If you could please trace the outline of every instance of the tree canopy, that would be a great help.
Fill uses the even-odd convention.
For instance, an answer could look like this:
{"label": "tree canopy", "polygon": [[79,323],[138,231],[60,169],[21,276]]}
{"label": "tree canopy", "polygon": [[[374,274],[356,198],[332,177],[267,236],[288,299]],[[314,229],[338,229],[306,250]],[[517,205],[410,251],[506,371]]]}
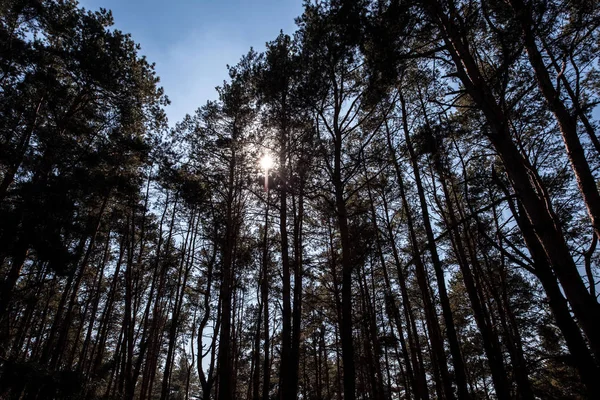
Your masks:
{"label": "tree canopy", "polygon": [[[600,216],[600,146],[597,113],[600,96],[600,9],[594,1],[534,0],[338,0],[306,1],[294,34],[280,33],[262,49],[250,49],[228,72],[214,99],[169,127],[164,110],[169,104],[153,66],[130,35],[114,29],[110,10],[86,11],[74,0],[6,0],[0,3],[0,399],[312,399],[316,400],[469,399],[600,399],[600,305],[598,300]],[[273,158],[272,166],[260,165],[264,155]]]}

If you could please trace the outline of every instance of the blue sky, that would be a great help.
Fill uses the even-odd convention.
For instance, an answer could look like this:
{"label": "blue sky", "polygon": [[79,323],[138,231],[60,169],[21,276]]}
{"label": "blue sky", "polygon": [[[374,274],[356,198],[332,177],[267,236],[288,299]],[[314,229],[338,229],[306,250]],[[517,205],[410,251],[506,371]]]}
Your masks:
{"label": "blue sky", "polygon": [[281,29],[291,35],[295,29],[294,18],[302,14],[302,0],[173,0],[169,1],[153,0],[80,0],[80,5],[93,11],[101,7],[112,10],[116,28],[131,34],[134,40],[142,46],[141,54],[146,55],[149,61],[156,63],[156,70],[161,79],[161,84],[172,103],[167,109],[170,126],[174,124],[203,104],[217,96],[214,88],[222,83],[227,77],[226,64],[234,65],[253,46],[258,52],[263,50],[266,42],[275,39]]}

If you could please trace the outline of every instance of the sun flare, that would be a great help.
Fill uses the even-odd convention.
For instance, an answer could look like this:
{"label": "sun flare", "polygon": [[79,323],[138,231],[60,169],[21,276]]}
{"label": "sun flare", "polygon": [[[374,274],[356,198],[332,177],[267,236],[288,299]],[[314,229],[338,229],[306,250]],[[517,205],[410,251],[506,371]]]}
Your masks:
{"label": "sun flare", "polygon": [[274,164],[274,160],[273,159],[269,154],[265,154],[260,160],[260,165],[262,169],[267,170],[268,170],[272,168]]}

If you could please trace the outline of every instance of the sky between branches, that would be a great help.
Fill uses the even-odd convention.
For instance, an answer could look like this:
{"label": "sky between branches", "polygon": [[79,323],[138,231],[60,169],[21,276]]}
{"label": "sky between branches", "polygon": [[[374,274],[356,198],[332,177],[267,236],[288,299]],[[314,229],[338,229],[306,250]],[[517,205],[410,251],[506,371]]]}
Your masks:
{"label": "sky between branches", "polygon": [[141,54],[146,55],[149,61],[156,63],[156,70],[167,95],[172,103],[166,110],[171,126],[206,102],[217,97],[215,90],[227,77],[226,64],[235,65],[252,46],[258,51],[263,51],[266,42],[275,39],[280,30],[292,35],[296,27],[293,19],[302,14],[302,0],[88,0],[80,0],[80,5],[90,10],[97,10],[101,7],[112,10],[116,28],[132,35],[134,41],[142,46]]}

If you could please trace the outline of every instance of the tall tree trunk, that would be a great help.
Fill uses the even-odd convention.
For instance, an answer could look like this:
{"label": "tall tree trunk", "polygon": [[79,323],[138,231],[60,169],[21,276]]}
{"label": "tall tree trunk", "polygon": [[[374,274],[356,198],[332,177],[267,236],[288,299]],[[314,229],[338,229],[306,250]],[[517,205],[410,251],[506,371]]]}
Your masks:
{"label": "tall tree trunk", "polygon": [[[381,346],[380,337],[377,325],[374,303],[377,300],[372,299],[368,284],[366,280],[366,273],[363,265],[362,272],[362,279],[361,286],[364,293],[363,304],[366,316],[364,323],[365,327],[365,336],[368,340],[365,345],[373,348],[371,357],[372,363],[372,368],[370,372],[372,376],[372,384],[375,399],[384,400],[383,377],[383,373],[381,367]],[[371,279],[373,279],[373,271],[370,272]],[[373,297],[376,295],[373,291]]]}
{"label": "tall tree trunk", "polygon": [[[171,214],[166,238],[163,238],[163,225],[170,206],[169,201],[169,195],[166,196],[165,207],[161,220],[157,248],[156,261],[154,267],[157,277],[158,282],[152,308],[152,320],[145,339],[140,348],[140,358],[147,352],[141,384],[140,393],[140,397],[143,398],[151,393],[151,391],[156,373],[163,331],[162,327],[165,322],[166,317],[165,312],[165,288],[167,284],[168,270],[170,265],[167,259],[170,254],[175,232],[176,212],[179,199],[179,193],[175,193],[175,197],[173,201]],[[136,364],[132,379],[137,381],[140,365]],[[151,302],[153,297],[154,281],[150,287],[148,302]],[[163,241],[165,244],[164,250],[162,250]],[[142,363],[139,359],[137,363]],[[149,306],[147,303],[147,310]]]}
{"label": "tall tree trunk", "polygon": [[443,388],[443,392],[446,399],[454,399],[454,394],[449,374],[441,330],[435,308],[432,299],[428,282],[427,273],[421,257],[419,249],[419,242],[416,235],[412,214],[404,189],[404,185],[401,174],[396,177],[399,179],[398,185],[408,229],[410,246],[418,284],[423,298],[427,327],[430,334],[431,346],[434,353],[433,359],[437,362],[441,380],[440,384]]}
{"label": "tall tree trunk", "polygon": [[126,235],[123,233],[119,246],[119,252],[112,281],[108,293],[108,298],[107,298],[98,329],[98,339],[94,345],[92,353],[90,357],[93,361],[91,362],[88,374],[95,375],[97,374],[101,367],[104,359],[105,347],[108,337],[109,330],[112,318],[113,307],[119,282],[119,276],[125,251]]}
{"label": "tall tree trunk", "polygon": [[279,142],[280,146],[279,166],[280,192],[279,228],[281,245],[282,280],[282,327],[281,334],[282,335],[280,368],[279,387],[278,398],[282,400],[294,398],[296,389],[292,385],[294,379],[293,375],[292,356],[292,316],[291,293],[291,282],[289,248],[287,224],[287,218],[288,208],[287,203],[288,183],[288,167],[287,163],[288,151],[288,142],[287,121],[285,116],[286,108],[286,96],[284,92],[282,99],[283,116],[281,121]]}
{"label": "tall tree trunk", "polygon": [[[401,349],[406,368],[405,381],[406,390],[408,391],[407,398],[411,399],[410,391],[411,387],[415,393],[419,393],[419,389],[414,374],[404,336],[402,324],[399,311],[394,297],[392,294],[392,288],[384,256],[377,219],[373,197],[371,189],[370,180],[367,180],[367,192],[370,200],[371,216],[372,221],[376,237],[376,241],[377,252],[383,273],[386,292],[385,295],[385,307],[390,320],[390,326],[392,326],[391,321],[395,322],[398,333],[399,340],[401,344]],[[387,206],[385,211],[387,212]],[[410,381],[410,387],[408,383]]]}
{"label": "tall tree trunk", "polygon": [[[446,286],[444,272],[435,241],[424,190],[419,170],[417,157],[409,134],[407,110],[405,100],[401,92],[400,99],[402,110],[402,127],[404,132],[404,136],[408,151],[417,189],[422,216],[432,263],[434,268],[439,296],[446,328],[446,332],[452,357],[456,382],[458,390],[458,397],[461,399],[469,399],[470,395],[467,387],[465,367],[455,326]],[[397,175],[401,174],[399,165],[393,153],[392,158],[396,171]],[[388,134],[388,145],[391,149],[391,141]]]}
{"label": "tall tree trunk", "polygon": [[133,312],[133,298],[135,294],[133,287],[134,252],[135,240],[135,212],[133,212],[131,218],[131,233],[129,242],[127,262],[125,271],[125,304],[123,330],[124,329],[125,344],[123,353],[125,358],[124,362],[125,366],[122,372],[124,376],[124,383],[123,392],[125,397],[129,397],[134,393],[133,378],[133,369],[134,335],[134,330],[136,318]]}
{"label": "tall tree trunk", "polygon": [[[257,305],[258,309],[256,322],[253,349],[253,360],[252,383],[252,400],[260,400],[260,359],[261,361],[260,352],[260,342],[262,326],[262,318],[263,306],[261,301],[258,301]],[[259,285],[259,289],[257,292],[257,299],[260,299],[260,291],[261,285]]]}
{"label": "tall tree trunk", "polygon": [[[292,334],[290,360],[290,379],[288,383],[289,389],[288,395],[290,399],[296,399],[298,396],[298,382],[300,355],[301,337],[302,300],[303,288],[303,245],[304,247],[303,236],[304,206],[305,171],[302,165],[299,172],[300,182],[298,190],[297,211],[294,207],[294,229],[293,233],[294,253],[294,287],[293,298],[292,321]],[[296,207],[295,201],[293,206]]]}
{"label": "tall tree trunk", "polygon": [[346,203],[344,196],[344,187],[341,174],[342,133],[337,129],[335,142],[333,184],[335,189],[335,201],[338,226],[341,238],[342,254],[341,265],[342,263],[342,286],[341,291],[342,311],[340,329],[342,348],[342,362],[344,370],[343,378],[344,390],[344,400],[354,400],[356,395],[355,369],[352,318],[352,275],[354,268],[354,262],[352,252],[352,244],[350,240],[350,236]]}
{"label": "tall tree trunk", "polygon": [[106,240],[105,249],[100,268],[97,275],[97,282],[95,286],[95,292],[93,295],[93,302],[90,314],[90,319],[79,357],[78,367],[78,371],[82,372],[86,370],[86,366],[90,364],[87,356],[91,340],[93,330],[96,320],[101,296],[102,292],[101,288],[104,280],[104,270],[109,260],[111,245],[111,232],[109,231],[105,233],[107,238]]}
{"label": "tall tree trunk", "polygon": [[225,207],[225,235],[222,246],[222,277],[220,291],[221,310],[220,314],[221,322],[219,337],[218,368],[218,400],[233,400],[232,383],[233,371],[231,358],[232,352],[231,342],[232,336],[232,304],[233,268],[234,249],[238,230],[235,212],[236,188],[234,187],[235,183],[236,157],[235,142],[237,134],[234,127],[232,152],[229,164],[228,178],[226,190]]}
{"label": "tall tree trunk", "polygon": [[264,337],[263,342],[263,375],[262,398],[264,400],[269,400],[270,384],[270,344],[269,311],[269,267],[268,230],[269,208],[269,193],[267,188],[266,196],[265,215],[265,219],[263,237],[263,245],[261,273],[261,301],[263,309],[263,333]]}
{"label": "tall tree trunk", "polygon": [[[439,204],[442,210],[446,206],[447,212],[442,212],[450,233],[451,241],[463,279],[478,328],[482,335],[483,345],[492,375],[496,396],[500,399],[510,399],[509,387],[505,370],[499,342],[486,316],[489,313],[480,297],[474,272],[469,265],[469,260],[476,270],[477,256],[473,251],[469,252],[470,257],[467,257],[468,243],[464,243],[456,216],[455,206],[451,197],[447,182],[451,182],[452,178],[446,174],[439,154],[433,154],[433,168],[437,171],[445,200],[443,204]],[[431,179],[435,179],[433,173]]]}
{"label": "tall tree trunk", "polygon": [[[484,261],[488,265],[487,272],[481,271],[479,275],[482,286],[484,283],[494,299],[504,332],[504,341],[509,352],[514,370],[514,378],[518,388],[518,398],[525,400],[533,400],[534,396],[533,389],[528,375],[530,375],[524,355],[521,337],[511,305],[508,299],[506,276],[507,272],[504,252],[500,254],[501,259],[499,275],[501,279],[499,290],[497,281],[491,281],[495,275],[485,252],[483,252]],[[464,185],[463,192],[463,197],[476,224],[478,232],[485,232],[485,227],[478,214],[471,203],[467,185],[468,180],[466,163],[455,142],[453,141],[459,156],[462,168]],[[495,201],[492,197],[491,199],[494,224],[497,232],[501,232]],[[454,198],[460,211],[460,200],[457,194],[457,188],[453,188]],[[498,247],[503,249],[502,236],[498,233]],[[476,243],[472,241],[471,250],[473,255]],[[466,236],[470,236],[469,227],[465,227]],[[460,217],[463,221],[467,220],[463,212]],[[454,180],[449,180],[452,185]],[[487,308],[491,309],[491,305]]]}
{"label": "tall tree trunk", "polygon": [[[408,340],[411,351],[411,359],[416,379],[417,385],[414,389],[418,399],[429,400],[429,394],[423,360],[423,354],[416,325],[416,320],[410,300],[407,285],[407,281],[406,276],[403,272],[399,254],[395,242],[391,222],[389,219],[389,210],[385,194],[382,194],[383,205],[386,218],[386,228],[390,239],[390,243],[398,277],[398,283],[400,286],[402,301],[405,317],[406,324],[408,325],[407,334]],[[397,325],[399,332],[401,329],[401,322],[399,318],[396,318]]]}
{"label": "tall tree trunk", "polygon": [[[177,335],[179,328],[179,319],[183,302],[184,294],[186,290],[188,278],[193,264],[193,254],[195,249],[197,214],[193,208],[189,221],[187,233],[182,246],[180,264],[178,274],[177,285],[175,289],[175,300],[172,312],[169,330],[167,355],[163,375],[161,391],[161,400],[166,400],[169,396],[169,392],[172,368],[175,361],[174,356],[177,340]],[[134,392],[129,394],[133,396]]]}

